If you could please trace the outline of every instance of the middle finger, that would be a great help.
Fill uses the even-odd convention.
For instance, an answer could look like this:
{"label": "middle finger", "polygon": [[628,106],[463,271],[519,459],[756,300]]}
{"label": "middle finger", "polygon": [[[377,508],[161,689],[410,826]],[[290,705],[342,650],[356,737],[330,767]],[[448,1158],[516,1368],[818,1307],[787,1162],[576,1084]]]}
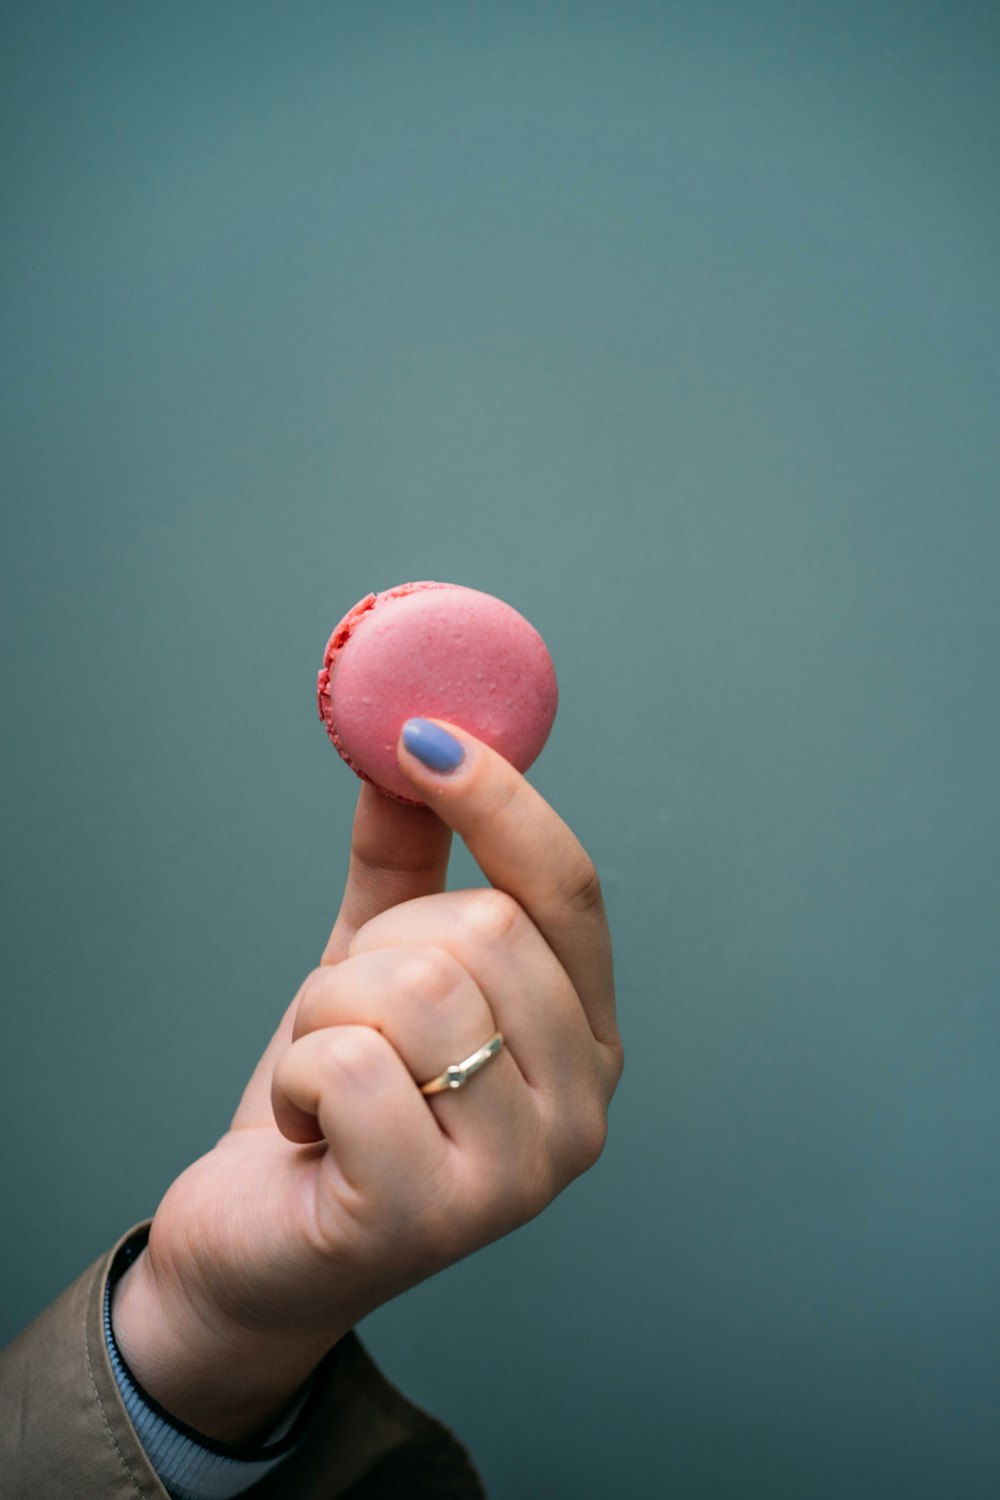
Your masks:
{"label": "middle finger", "polygon": [[569,977],[533,922],[513,898],[494,888],[481,888],[414,898],[374,917],[359,930],[351,944],[351,953],[429,941],[450,954],[474,977],[525,1079],[536,1091],[565,1106],[570,1095],[596,1087],[602,1098],[610,1094],[603,1057]]}

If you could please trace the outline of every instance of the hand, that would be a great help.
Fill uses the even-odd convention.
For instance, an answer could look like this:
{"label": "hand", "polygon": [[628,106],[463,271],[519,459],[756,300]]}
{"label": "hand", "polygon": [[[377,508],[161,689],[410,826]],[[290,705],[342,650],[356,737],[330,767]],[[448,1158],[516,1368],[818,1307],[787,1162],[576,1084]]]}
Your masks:
{"label": "hand", "polygon": [[[569,828],[523,777],[486,745],[448,724],[466,751],[461,765],[445,775],[427,770],[399,742],[398,762],[430,808],[405,807],[364,785],[359,796],[346,892],[320,967],[306,978],[251,1078],[228,1133],[174,1182],[156,1211],[147,1248],[118,1284],[114,1305],[115,1335],[139,1381],[171,1413],[219,1440],[252,1442],[264,1435],[328,1349],[362,1317],[403,1290],[528,1221],[599,1157],[605,1140],[607,1109],[622,1070],[622,1049],[616,1024],[610,940],[597,872]],[[475,1050],[500,1028],[504,1048],[461,1089],[425,1097],[417,1086]],[[452,829],[461,835],[491,884],[489,889],[444,891]]]}

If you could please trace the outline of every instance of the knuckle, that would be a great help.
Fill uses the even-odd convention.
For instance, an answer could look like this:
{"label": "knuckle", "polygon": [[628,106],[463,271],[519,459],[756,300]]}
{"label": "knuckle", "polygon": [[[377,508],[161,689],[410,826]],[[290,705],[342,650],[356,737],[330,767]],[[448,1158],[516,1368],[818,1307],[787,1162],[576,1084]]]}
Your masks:
{"label": "knuckle", "polygon": [[435,1005],[450,997],[456,987],[458,964],[445,950],[430,946],[418,953],[410,953],[400,958],[395,970],[395,982],[399,990],[411,999],[426,1005]]}
{"label": "knuckle", "polygon": [[338,1027],[329,1028],[321,1034],[320,1053],[322,1066],[326,1073],[347,1081],[358,1082],[370,1078],[372,1073],[383,1062],[385,1042],[378,1033],[371,1027]]}
{"label": "knuckle", "polygon": [[603,1152],[607,1138],[607,1111],[589,1094],[565,1111],[566,1126],[561,1132],[555,1153],[564,1186],[585,1172],[595,1164]]}
{"label": "knuckle", "polygon": [[522,912],[518,903],[506,893],[493,887],[475,892],[473,898],[468,901],[465,912],[465,921],[479,939],[491,946],[499,945],[510,936],[512,930],[522,917]]}
{"label": "knuckle", "polygon": [[300,1003],[326,988],[333,971],[330,966],[318,966],[308,973],[299,989]]}
{"label": "knuckle", "polygon": [[581,853],[564,874],[558,885],[558,894],[564,904],[578,914],[585,915],[603,909],[603,891],[598,873],[592,861]]}
{"label": "knuckle", "polygon": [[597,1080],[605,1099],[608,1104],[619,1084],[624,1070],[624,1048],[619,1034],[615,1031],[610,1037],[599,1042],[599,1051],[597,1069]]}
{"label": "knuckle", "polygon": [[512,775],[508,773],[491,779],[488,784],[482,785],[477,812],[479,821],[484,824],[492,824],[504,818],[514,807],[520,796],[523,784],[521,777],[516,774]]}
{"label": "knuckle", "polygon": [[295,1012],[295,1035],[309,1029],[309,1020],[328,991],[332,972],[331,968],[321,966],[311,971],[301,985]]}
{"label": "knuckle", "polygon": [[574,1145],[574,1157],[579,1173],[587,1170],[595,1164],[603,1153],[606,1144],[608,1131],[607,1118],[604,1111],[592,1108],[590,1112],[582,1116],[577,1127]]}

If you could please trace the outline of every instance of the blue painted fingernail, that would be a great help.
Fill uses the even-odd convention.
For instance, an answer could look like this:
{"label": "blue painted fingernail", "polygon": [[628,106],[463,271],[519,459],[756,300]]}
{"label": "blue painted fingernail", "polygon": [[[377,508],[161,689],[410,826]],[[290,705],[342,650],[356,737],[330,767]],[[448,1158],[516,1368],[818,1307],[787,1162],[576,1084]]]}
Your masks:
{"label": "blue painted fingernail", "polygon": [[420,718],[411,718],[403,725],[403,741],[406,749],[430,770],[445,773],[452,771],[463,761],[465,752],[463,745],[453,736],[431,721]]}

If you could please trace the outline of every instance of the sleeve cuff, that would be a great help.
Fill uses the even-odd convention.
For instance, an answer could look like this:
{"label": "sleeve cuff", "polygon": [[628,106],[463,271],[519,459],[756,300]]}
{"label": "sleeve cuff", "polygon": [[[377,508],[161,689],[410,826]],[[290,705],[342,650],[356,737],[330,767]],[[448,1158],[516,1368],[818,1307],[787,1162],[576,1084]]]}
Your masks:
{"label": "sleeve cuff", "polygon": [[318,1403],[319,1369],[262,1445],[251,1447],[224,1444],[199,1433],[164,1410],[141,1386],[126,1364],[115,1342],[111,1313],[114,1284],[143,1249],[150,1233],[148,1224],[141,1231],[123,1244],[113,1262],[105,1285],[103,1311],[104,1333],[111,1365],[129,1420],[159,1479],[174,1500],[232,1500],[261,1479],[294,1450],[308,1426]]}

